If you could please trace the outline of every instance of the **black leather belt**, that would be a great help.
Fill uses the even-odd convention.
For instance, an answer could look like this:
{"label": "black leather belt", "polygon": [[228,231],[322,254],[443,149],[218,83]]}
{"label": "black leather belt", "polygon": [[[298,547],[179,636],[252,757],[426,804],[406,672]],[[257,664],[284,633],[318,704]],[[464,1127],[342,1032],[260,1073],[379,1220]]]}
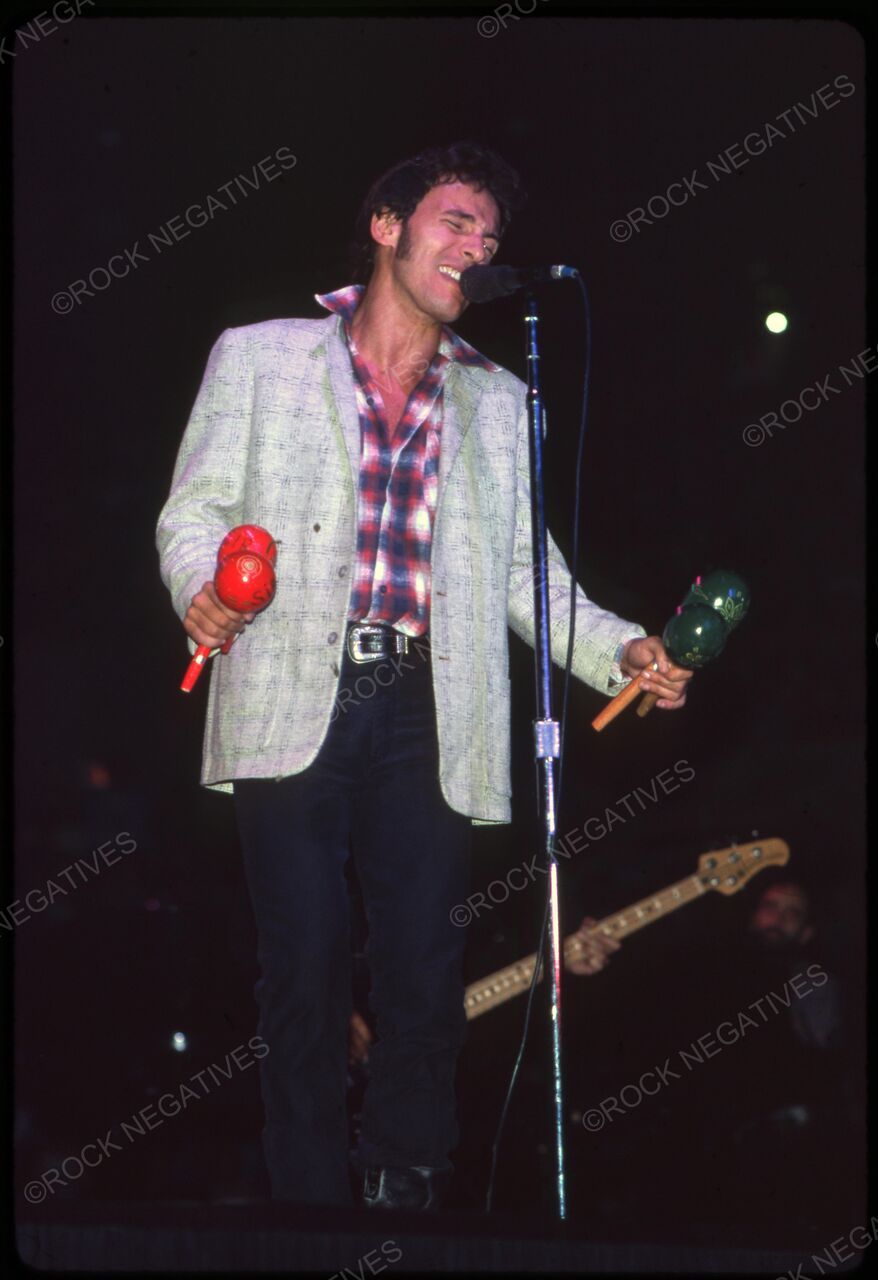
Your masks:
{"label": "black leather belt", "polygon": [[[346,651],[351,660],[357,663],[366,663],[393,656],[408,654],[414,639],[383,625],[366,623],[350,623],[348,627],[346,637]],[[418,637],[422,642],[427,637]]]}

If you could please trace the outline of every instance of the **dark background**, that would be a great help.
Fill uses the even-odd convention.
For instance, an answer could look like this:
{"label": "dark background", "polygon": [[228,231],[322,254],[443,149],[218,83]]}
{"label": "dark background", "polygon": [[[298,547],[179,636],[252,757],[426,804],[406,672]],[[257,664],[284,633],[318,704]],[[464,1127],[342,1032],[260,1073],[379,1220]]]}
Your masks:
{"label": "dark background", "polygon": [[[744,443],[743,429],[828,375],[868,346],[864,323],[864,48],[855,28],[829,20],[584,18],[548,1],[486,39],[476,28],[479,11],[453,16],[106,16],[88,11],[19,54],[11,68],[13,123],[15,629],[2,655],[15,666],[16,875],[8,896],[18,898],[125,830],[138,850],[16,929],[21,1179],[38,1174],[255,1033],[255,939],[229,799],[198,788],[205,691],[178,693],[187,647],[159,577],[153,530],[209,349],[224,328],[278,316],[319,316],[313,295],[349,283],[346,251],[360,199],[376,173],[426,144],[478,136],[520,169],[531,197],[501,247],[501,261],[575,263],[589,286],[595,328],[583,501],[581,582],[596,601],[658,633],[696,573],[729,566],[749,580],[754,607],[718,663],[697,677],[683,713],[622,717],[598,738],[588,727],[603,699],[578,683],[572,690],[562,833],[579,826],[683,759],[696,777],[621,824],[564,868],[566,931],[687,874],[701,852],[758,834],[784,836],[823,909],[822,942],[849,995],[848,1047],[860,1028],[864,854],[864,652],[874,652],[864,613],[864,385],[856,384],[756,448]],[[599,1102],[589,1064],[628,1027],[618,1086],[655,1062],[632,1031],[642,1006],[660,1010],[667,1052],[729,1015],[712,996],[712,972],[734,963],[754,885],[733,901],[712,897],[632,941],[601,977],[570,981],[570,1009],[581,1032],[567,1065],[570,1107]],[[69,1196],[213,1197],[260,1194],[258,1086],[254,1069],[69,1188]],[[544,297],[549,525],[568,553],[584,333],[577,290],[565,284]],[[513,636],[515,817],[512,826],[476,832],[476,887],[530,855],[534,846],[530,651]],[[495,1115],[520,1028],[521,1003],[474,1025],[460,1077],[463,1111]],[[540,886],[484,914],[470,929],[470,978],[534,949]],[[146,236],[284,145],[298,163],[159,254]],[[525,373],[517,302],[470,310],[457,327],[466,338],[519,375]],[[709,189],[617,244],[609,225],[696,170]],[[60,316],[51,297],[138,241],[150,260]],[[770,120],[786,136],[717,183],[706,163]],[[857,91],[814,119],[776,118],[843,74]],[[534,1153],[521,1119],[511,1130],[508,1165],[525,1168]],[[777,307],[790,316],[786,334],[769,335],[763,317]],[[859,1169],[846,1168],[851,1206],[859,1205]],[[190,1036],[186,1055],[168,1047],[175,1029]],[[583,1173],[577,1204],[593,1200]]]}

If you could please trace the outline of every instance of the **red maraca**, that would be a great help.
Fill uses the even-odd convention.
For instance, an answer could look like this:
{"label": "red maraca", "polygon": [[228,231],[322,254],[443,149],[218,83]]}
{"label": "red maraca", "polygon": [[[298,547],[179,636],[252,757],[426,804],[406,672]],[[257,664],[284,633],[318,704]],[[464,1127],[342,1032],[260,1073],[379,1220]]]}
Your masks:
{"label": "red maraca", "polygon": [[[253,539],[257,534],[268,554],[264,555],[254,550],[236,550],[219,560],[214,578],[214,585],[218,598],[226,607],[239,612],[259,612],[269,604],[274,597],[276,581],[272,562],[276,555],[276,546],[271,535],[256,526],[240,526],[231,531],[221,546],[221,551],[229,545]],[[188,693],[194,686],[211,651],[209,646],[199,645],[190,663],[181,685],[181,690]],[[236,637],[232,636],[221,647],[221,652],[227,653]]]}
{"label": "red maraca", "polygon": [[[248,524],[235,526],[225,537],[220,545],[217,557],[217,568],[221,565],[224,559],[235,552],[252,551],[264,556],[274,566],[277,556],[277,545],[272,535],[264,527]],[[220,653],[227,654],[240,633],[236,633],[221,646]]]}
{"label": "red maraca", "polygon": [[[225,558],[235,552],[252,551],[264,556],[274,566],[277,556],[277,544],[271,534],[260,526],[247,524],[234,527],[223,539],[217,555],[217,569]],[[238,634],[223,643],[220,653],[228,653]]]}
{"label": "red maraca", "polygon": [[255,552],[265,557],[274,567],[277,557],[277,544],[271,534],[262,527],[250,524],[235,526],[225,537],[220,546],[217,557],[217,567],[228,556],[236,552],[245,551]]}
{"label": "red maraca", "polygon": [[[252,551],[264,556],[274,566],[277,556],[277,544],[271,534],[265,529],[259,526],[247,524],[234,527],[226,536],[220,546],[217,557],[217,569],[222,564],[223,560],[235,552]],[[236,633],[220,647],[221,654],[227,654],[240,633]]]}

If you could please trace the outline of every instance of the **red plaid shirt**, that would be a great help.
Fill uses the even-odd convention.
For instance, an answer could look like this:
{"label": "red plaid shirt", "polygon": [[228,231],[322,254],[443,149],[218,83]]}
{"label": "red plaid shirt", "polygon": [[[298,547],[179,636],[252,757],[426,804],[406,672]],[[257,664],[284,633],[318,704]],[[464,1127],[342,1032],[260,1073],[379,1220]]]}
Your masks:
{"label": "red plaid shirt", "polygon": [[357,550],[348,620],[384,624],[413,637],[428,631],[431,593],[431,544],[436,505],[445,377],[451,360],[497,372],[499,368],[444,325],[438,351],[410,395],[392,438],[379,385],[371,376],[352,338],[351,320],[364,290],[363,285],[352,285],[328,294],[315,296],[319,304],[341,316],[352,364],[361,432]]}

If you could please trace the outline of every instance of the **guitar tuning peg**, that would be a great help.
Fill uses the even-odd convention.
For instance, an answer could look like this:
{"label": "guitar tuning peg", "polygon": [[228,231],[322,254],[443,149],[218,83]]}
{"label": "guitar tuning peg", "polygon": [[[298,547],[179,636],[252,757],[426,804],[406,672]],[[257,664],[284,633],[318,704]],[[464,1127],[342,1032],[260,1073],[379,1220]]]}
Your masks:
{"label": "guitar tuning peg", "polygon": [[751,839],[760,839],[760,832],[756,829],[752,829],[750,835],[751,833]]}

